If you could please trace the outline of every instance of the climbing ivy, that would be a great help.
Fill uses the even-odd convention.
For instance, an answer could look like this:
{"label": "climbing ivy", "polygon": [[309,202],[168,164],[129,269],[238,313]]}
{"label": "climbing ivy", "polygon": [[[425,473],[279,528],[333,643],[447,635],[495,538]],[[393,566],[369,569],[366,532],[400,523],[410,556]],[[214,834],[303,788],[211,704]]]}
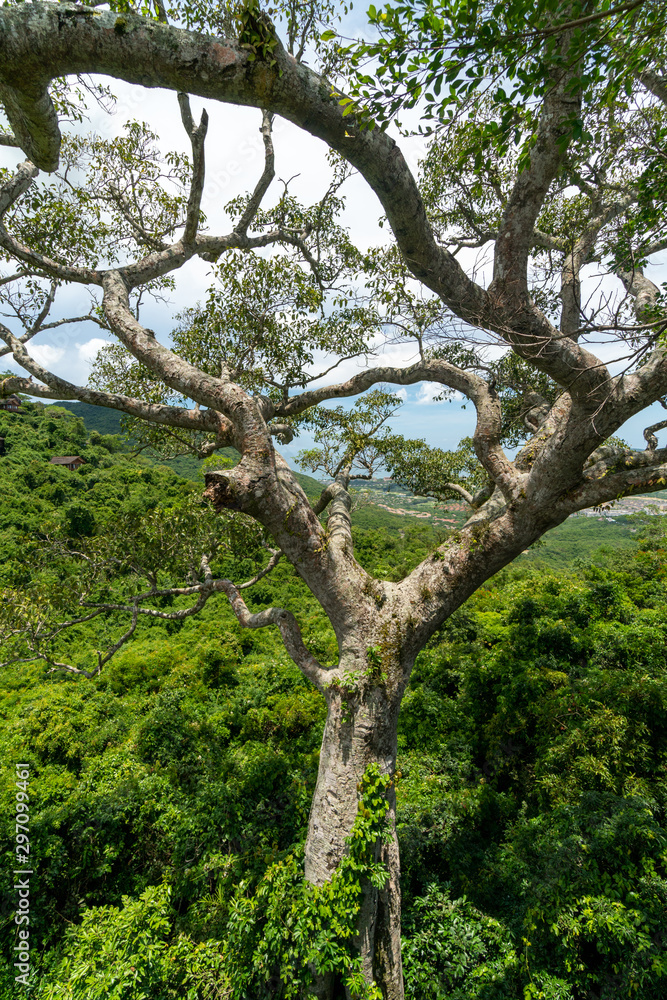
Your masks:
{"label": "climbing ivy", "polygon": [[377,844],[387,835],[386,817],[389,807],[386,794],[392,778],[380,773],[377,763],[368,767],[359,785],[360,796],[357,815],[347,843],[347,850],[332,878],[320,886],[312,885],[303,878],[303,851],[299,850],[269,868],[253,893],[249,895],[247,882],[241,882],[231,905],[226,943],[225,966],[231,981],[231,996],[236,1000],[251,994],[259,1000],[272,995],[270,980],[283,984],[285,998],[300,997],[314,977],[331,973],[341,978],[354,1000],[382,1000],[379,990],[365,981],[353,939],[364,892],[369,883],[377,889],[383,889],[387,878],[387,867],[375,860]]}

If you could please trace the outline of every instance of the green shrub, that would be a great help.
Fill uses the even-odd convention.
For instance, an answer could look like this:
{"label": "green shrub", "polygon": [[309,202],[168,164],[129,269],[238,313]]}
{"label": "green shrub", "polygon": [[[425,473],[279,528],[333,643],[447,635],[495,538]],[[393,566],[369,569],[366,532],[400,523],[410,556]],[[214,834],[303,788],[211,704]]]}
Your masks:
{"label": "green shrub", "polygon": [[520,961],[509,933],[501,923],[479,911],[464,897],[452,901],[449,891],[432,884],[424,896],[416,899],[405,922],[403,948],[405,995],[412,1000],[515,1000],[520,994]]}
{"label": "green shrub", "polygon": [[136,900],[124,897],[122,907],[98,907],[84,912],[81,924],[67,932],[63,956],[43,973],[35,995],[36,1000],[225,1000],[230,995],[218,943],[214,941],[194,942],[174,929],[175,914],[170,903],[171,890],[167,884],[150,887]]}

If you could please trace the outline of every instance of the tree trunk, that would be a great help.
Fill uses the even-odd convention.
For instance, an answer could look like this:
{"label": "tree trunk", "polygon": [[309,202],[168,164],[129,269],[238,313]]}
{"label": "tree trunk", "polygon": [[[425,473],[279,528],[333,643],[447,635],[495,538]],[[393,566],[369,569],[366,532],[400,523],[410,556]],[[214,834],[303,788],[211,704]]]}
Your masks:
{"label": "tree trunk", "polygon": [[[333,685],[327,689],[328,714],[322,743],[318,779],[311,809],[305,859],[305,876],[311,883],[320,885],[329,880],[340,862],[358,810],[360,783],[369,765],[378,764],[381,774],[393,776],[396,764],[398,715],[400,696],[389,697],[384,686],[365,685],[362,678],[350,692],[343,686]],[[389,842],[376,842],[374,859],[387,867],[389,875],[385,888],[379,891],[370,885],[365,886],[355,943],[360,952],[365,979],[381,987],[385,1000],[403,1000],[403,986],[400,941],[400,870],[398,845],[395,829],[395,793],[393,782],[387,792],[389,811],[387,815],[391,837]],[[323,980],[316,982],[314,993],[323,1000],[338,1000],[335,982]]]}

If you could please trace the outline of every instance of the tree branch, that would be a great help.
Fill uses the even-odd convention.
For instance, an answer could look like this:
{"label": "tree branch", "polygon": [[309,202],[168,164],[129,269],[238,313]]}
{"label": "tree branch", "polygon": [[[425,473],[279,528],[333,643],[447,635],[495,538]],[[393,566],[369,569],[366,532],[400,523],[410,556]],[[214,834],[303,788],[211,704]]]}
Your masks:
{"label": "tree branch", "polygon": [[[273,570],[282,556],[281,551],[273,551],[266,567],[250,580],[236,587],[229,580],[214,580],[207,557],[202,556],[201,565],[204,576],[203,582],[189,586],[159,589],[155,587],[132,598],[130,602],[123,604],[108,602],[83,602],[83,606],[94,608],[91,613],[70,621],[57,623],[54,627],[43,633],[32,634],[33,640],[38,642],[54,638],[67,628],[79,623],[89,621],[108,611],[131,612],[131,621],[129,627],[105,653],[98,652],[96,669],[90,671],[68,664],[54,661],[45,654],[29,658],[16,658],[7,662],[30,662],[41,658],[52,665],[52,669],[62,669],[91,678],[99,674],[102,668],[129,640],[136,630],[140,615],[162,620],[183,620],[199,613],[212,595],[218,592],[226,593],[237,617],[241,615],[243,627],[255,628],[270,624],[278,624],[286,647],[304,673],[318,686],[326,676],[326,672],[308,652],[303,644],[297,623],[291,614],[280,609],[272,609],[252,616],[238,594],[239,590],[248,588]],[[140,605],[142,601],[163,597],[186,596],[197,595],[197,601],[189,607],[170,612]]]}
{"label": "tree branch", "polygon": [[444,486],[454,493],[458,495],[468,504],[472,507],[475,507],[475,501],[473,495],[469,493],[466,489],[458,484],[447,482]]}
{"label": "tree branch", "polygon": [[294,431],[292,425],[285,423],[280,423],[272,422],[267,425],[269,433],[283,444],[288,444],[294,439]]}
{"label": "tree branch", "polygon": [[319,516],[327,507],[330,504],[337,492],[344,488],[335,482],[332,482],[326,486],[313,506],[314,513]]}
{"label": "tree branch", "polygon": [[[509,198],[495,244],[494,275],[490,291],[492,295],[510,296],[516,301],[527,296],[527,271],[528,257],[533,241],[535,224],[548,191],[562,164],[567,147],[568,134],[573,119],[579,116],[581,105],[581,95],[567,90],[575,72],[561,70],[560,79],[554,79],[545,97],[540,117],[535,146],[531,151],[529,165],[519,173]],[[566,55],[570,40],[567,35],[561,45],[562,54]]]}
{"label": "tree branch", "polygon": [[296,415],[324,400],[355,395],[378,383],[402,385],[414,384],[421,381],[435,381],[461,392],[473,401],[477,411],[477,423],[473,441],[478,458],[493,481],[497,483],[506,495],[513,496],[522,488],[522,476],[506,456],[500,444],[502,429],[502,417],[499,399],[494,389],[478,375],[463,370],[441,359],[431,359],[403,369],[387,367],[366,370],[340,384],[306,391],[289,399],[286,403],[276,405],[276,415]]}
{"label": "tree branch", "polygon": [[[56,112],[48,91],[48,85],[52,77],[34,67],[32,71],[2,73],[0,80],[0,100],[18,143],[30,161],[42,169],[50,172],[58,167],[61,137]],[[30,81],[25,91],[15,86],[17,81]]]}
{"label": "tree branch", "polygon": [[641,268],[637,268],[631,271],[618,270],[617,273],[628,294],[634,298],[634,312],[640,322],[646,318],[646,314],[654,304],[661,290],[649,279],[645,276]]}
{"label": "tree branch", "polygon": [[585,471],[585,483],[556,506],[568,515],[580,510],[610,502],[624,496],[632,496],[664,489],[667,485],[667,448],[652,452],[641,452],[635,454],[649,457],[653,464],[638,464],[633,468],[627,468],[624,463],[621,472],[606,471],[605,463],[599,463]]}
{"label": "tree branch", "polygon": [[185,246],[190,246],[196,238],[199,224],[201,200],[203,192],[205,176],[205,164],[204,147],[208,126],[208,115],[205,108],[202,112],[199,126],[195,128],[192,116],[188,95],[179,91],[178,99],[183,125],[191,141],[193,158],[193,170],[188,201],[185,226],[182,241]]}
{"label": "tree branch", "polygon": [[272,550],[271,558],[269,560],[266,566],[253,577],[247,581],[237,586],[238,590],[248,589],[256,584],[260,580],[270,574],[277,565],[284,554],[279,550]]}
{"label": "tree branch", "polygon": [[33,336],[43,328],[43,325],[52,307],[58,287],[57,282],[52,282],[47,296],[41,310],[35,320],[30,327],[28,331]]}
{"label": "tree branch", "polygon": [[216,587],[226,593],[233,611],[242,627],[247,628],[261,628],[270,625],[278,625],[286,650],[302,672],[319,691],[324,692],[329,679],[329,673],[305,647],[298,624],[291,612],[278,608],[271,608],[252,614],[240,595],[237,587],[229,580],[216,581]]}
{"label": "tree branch", "polygon": [[476,403],[478,399],[482,402],[488,390],[488,384],[478,376],[440,359],[431,359],[405,368],[387,367],[378,367],[365,370],[341,383],[308,390],[289,398],[287,402],[275,404],[275,415],[286,417],[295,416],[324,401],[356,395],[379,383],[402,385],[414,384],[420,381],[436,381],[462,393]]}
{"label": "tree branch", "polygon": [[130,309],[128,289],[119,272],[109,271],[104,276],[104,309],[112,331],[130,352],[137,359],[173,389],[210,409],[224,413],[227,418],[230,430],[238,433],[231,442],[243,453],[242,436],[251,429],[259,431],[258,421],[262,422],[260,432],[265,436],[266,430],[261,413],[262,400],[252,400],[235,384],[206,374],[157,342],[153,332],[142,327]]}
{"label": "tree branch", "polygon": [[254,219],[264,196],[275,176],[275,161],[272,137],[272,115],[265,109],[262,113],[262,125],[259,131],[262,135],[265,153],[265,164],[263,172],[235,229],[238,234],[245,235],[250,224]]}
{"label": "tree branch", "polygon": [[0,187],[0,220],[10,207],[29,189],[38,173],[38,169],[31,162],[23,162],[17,166],[15,173],[6,180]]}
{"label": "tree branch", "polygon": [[115,184],[111,181],[109,188],[111,195],[109,200],[113,201],[122,215],[133,231],[137,242],[144,245],[152,251],[163,252],[168,249],[168,245],[161,240],[156,239],[147,232],[133,216],[131,203]]}
{"label": "tree branch", "polygon": [[[110,271],[94,269],[65,264],[31,249],[9,233],[0,220],[0,246],[12,256],[28,265],[33,272],[48,275],[58,282],[70,282],[103,286],[105,277],[111,274],[120,274],[128,290],[156,279],[177,269],[197,254],[207,259],[215,259],[225,250],[262,248],[281,242],[296,246],[316,272],[317,265],[301,237],[293,233],[276,230],[253,237],[236,232],[220,237],[205,236],[195,233],[188,243],[185,238],[192,230],[192,226],[182,239],[170,245],[159,244],[155,250],[156,242],[133,221],[129,219],[139,239],[154,248],[151,253],[131,263]],[[0,219],[17,199],[27,191],[38,172],[31,162],[18,165],[16,173],[0,186]],[[189,204],[190,218],[195,219],[194,206],[201,194],[194,181]],[[200,162],[200,181],[203,186],[203,158]],[[117,199],[118,204],[122,209],[122,199]]]}
{"label": "tree branch", "polygon": [[588,260],[596,239],[602,228],[628,208],[636,199],[636,192],[630,191],[613,203],[603,207],[591,218],[581,234],[566,253],[561,275],[561,300],[562,306],[560,328],[562,333],[576,340],[581,330],[582,318],[580,276],[581,268]]}
{"label": "tree branch", "polygon": [[[11,255],[27,264],[38,272],[47,274],[57,280],[99,285],[101,281],[99,271],[62,264],[29,248],[8,233],[3,222],[0,222],[0,245]],[[0,220],[15,201],[29,189],[38,173],[38,169],[30,161],[19,164],[14,174],[0,186]],[[2,92],[0,87],[0,98]]]}
{"label": "tree branch", "polygon": [[30,271],[22,270],[10,275],[0,278],[0,287],[8,284],[21,278],[26,277],[30,274]]}
{"label": "tree branch", "polygon": [[[261,60],[249,61],[248,52],[235,41],[225,41],[148,20],[131,13],[124,14],[124,31],[114,31],[118,14],[98,9],[92,18],[78,5],[63,3],[55,10],[48,4],[31,4],[30,16],[20,8],[3,10],[0,52],[1,79],[15,79],[26,73],[30,79],[41,80],[69,74],[102,73],[145,86],[157,86],[223,101],[261,107],[277,113],[329,143],[362,172],[382,201],[398,240],[415,274],[447,295],[456,311],[480,316],[487,300],[486,293],[468,277],[452,255],[438,247],[431,231],[416,183],[393,139],[379,130],[360,129],[351,116],[343,116],[338,93],[310,69],[293,61],[279,43],[274,51],[275,65],[269,69]],[[33,160],[43,169],[54,170],[55,160],[50,151]],[[36,132],[42,128],[40,121],[35,123]]]}
{"label": "tree branch", "polygon": [[[463,321],[495,331],[538,368],[582,397],[606,383],[607,375],[593,356],[562,339],[539,310],[524,297],[517,312],[517,296],[499,297],[497,284],[491,295],[468,277],[453,255],[437,244],[414,178],[394,140],[384,131],[363,128],[353,115],[344,115],[339,92],[310,69],[293,61],[278,42],[274,50],[275,65],[269,67],[261,60],[252,61],[240,43],[213,38],[124,12],[122,33],[116,30],[117,13],[98,10],[93,18],[78,4],[34,4],[3,8],[0,14],[0,80],[28,78],[38,81],[69,74],[104,73],[140,85],[163,87],[221,101],[260,107],[281,115],[327,143],[357,168],[381,201],[401,251],[413,275],[431,289]],[[543,120],[534,166],[516,186],[505,232],[516,233],[520,258],[551,175],[561,162],[556,142],[566,128],[567,98],[560,82]],[[177,247],[123,270],[124,277],[131,286],[168,272],[188,257]],[[37,115],[33,128],[44,133],[45,151],[35,157],[38,166],[53,170],[54,160],[45,125]],[[237,234],[237,243],[198,238],[197,245],[201,253],[212,253],[242,243]],[[527,206],[521,209],[521,185],[525,186]],[[549,117],[559,100],[560,111]]]}
{"label": "tree branch", "polygon": [[74,385],[46,370],[29,355],[22,343],[7,330],[0,326],[0,336],[8,346],[16,362],[33,376],[44,383],[46,387],[35,384],[32,380],[15,377],[6,378],[0,385],[4,394],[20,391],[42,398],[57,400],[64,399],[74,399],[90,404],[118,410],[136,418],[157,424],[216,434],[220,441],[219,448],[232,442],[232,424],[213,409],[203,411],[146,402],[132,397]]}
{"label": "tree branch", "polygon": [[647,452],[654,452],[657,450],[658,444],[657,438],[655,432],[663,429],[667,427],[667,419],[652,425],[644,429],[643,434],[644,438],[647,442]]}
{"label": "tree branch", "polygon": [[656,97],[661,101],[663,105],[667,106],[667,79],[651,70],[645,70],[639,74],[639,81]]}
{"label": "tree branch", "polygon": [[330,509],[327,521],[327,532],[329,544],[338,550],[351,553],[353,549],[350,512],[351,508],[351,498],[349,493],[350,465],[337,474],[328,502]]}

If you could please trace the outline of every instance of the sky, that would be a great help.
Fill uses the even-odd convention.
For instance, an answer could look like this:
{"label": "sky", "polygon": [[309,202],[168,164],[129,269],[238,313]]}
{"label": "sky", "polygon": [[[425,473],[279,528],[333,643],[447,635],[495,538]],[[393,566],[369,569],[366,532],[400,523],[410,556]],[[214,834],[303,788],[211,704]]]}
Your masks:
{"label": "sky", "polygon": [[[239,108],[208,101],[206,106],[210,119],[206,149],[206,184],[203,204],[209,232],[220,235],[231,229],[222,207],[235,196],[252,188],[263,170],[264,156],[260,133],[261,113],[255,109]],[[107,138],[121,134],[128,118],[148,122],[168,143],[168,147],[189,153],[189,142],[182,127],[176,97],[174,93],[129,86],[105,80],[119,99],[112,117],[94,107],[83,129],[96,131]],[[433,402],[439,387],[424,385],[399,390],[404,402],[393,424],[395,430],[407,437],[425,438],[430,444],[446,449],[455,447],[462,436],[470,435],[474,428],[474,410],[471,403],[463,410],[460,401]],[[327,188],[329,172],[325,145],[284,120],[275,119],[276,178],[293,179],[289,188],[306,204],[319,199]],[[36,338],[30,349],[39,362],[63,378],[84,385],[98,349],[114,339],[89,322],[70,325]],[[140,319],[167,345],[178,312],[204,298],[212,279],[210,264],[193,260],[177,274],[177,286],[168,303],[147,302]],[[390,233],[379,226],[382,210],[379,201],[362,179],[354,176],[344,187],[347,201],[344,223],[349,225],[354,242],[363,249],[387,243]],[[89,299],[84,287],[71,286],[60,291],[54,316],[80,315],[89,309]],[[633,419],[618,432],[633,446],[643,448],[642,428],[663,418],[666,412],[658,404]],[[408,162],[414,172],[426,149],[423,138],[398,139]],[[391,347],[376,363],[406,364],[415,359],[411,347]],[[0,165],[11,169],[24,158],[20,151],[0,146]],[[359,371],[358,361],[349,361],[332,373],[325,382],[339,381]],[[297,452],[311,442],[303,437],[280,449],[293,465]],[[647,273],[656,281],[667,281],[667,257]],[[193,116],[198,120],[204,101],[192,99]],[[281,186],[275,181],[266,202],[279,197]],[[18,365],[4,362],[6,367],[19,371]],[[490,275],[482,273],[478,280],[489,280]]]}

